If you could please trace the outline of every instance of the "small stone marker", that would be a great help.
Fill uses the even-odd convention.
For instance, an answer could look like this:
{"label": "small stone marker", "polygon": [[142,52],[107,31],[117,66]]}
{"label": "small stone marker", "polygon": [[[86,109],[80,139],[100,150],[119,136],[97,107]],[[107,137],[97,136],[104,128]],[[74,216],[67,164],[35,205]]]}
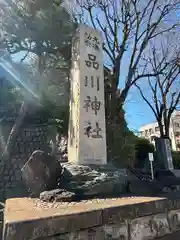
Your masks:
{"label": "small stone marker", "polygon": [[99,32],[85,25],[80,25],[73,40],[72,49],[72,61],[71,84],[70,111],[69,133],[68,142],[68,161],[80,164],[107,164],[106,147],[106,138],[105,115],[104,88],[103,63],[102,54],[102,38]]}
{"label": "small stone marker", "polygon": [[174,168],[173,163],[171,150],[170,141],[169,139],[166,139],[164,140],[165,142],[166,155],[167,161],[167,167],[169,170],[173,170]]}
{"label": "small stone marker", "polygon": [[171,150],[170,141],[169,139],[157,138],[155,140],[156,149],[158,158],[158,162],[159,168],[166,169],[172,171],[174,169],[172,157]]}

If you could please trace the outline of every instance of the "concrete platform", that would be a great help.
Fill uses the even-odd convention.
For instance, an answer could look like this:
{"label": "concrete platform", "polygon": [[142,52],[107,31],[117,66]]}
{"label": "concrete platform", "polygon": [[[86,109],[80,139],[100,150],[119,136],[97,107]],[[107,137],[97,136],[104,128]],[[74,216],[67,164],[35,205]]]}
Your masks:
{"label": "concrete platform", "polygon": [[[96,199],[86,201],[67,203],[44,203],[37,199],[24,198],[20,199],[7,199],[4,214],[4,227],[3,240],[26,240],[53,237],[52,239],[59,239],[53,236],[66,236],[67,239],[73,239],[72,234],[76,233],[81,234],[83,233],[85,237],[80,239],[86,240],[90,229],[98,234],[94,239],[100,240],[106,239],[107,226],[113,226],[119,228],[120,230],[122,225],[122,232],[125,240],[129,238],[127,229],[129,225],[131,230],[130,234],[134,236],[137,225],[140,230],[143,229],[144,236],[153,236],[155,237],[150,239],[155,239],[177,231],[180,226],[180,200],[170,200],[163,198],[141,197],[128,197],[124,198]],[[140,238],[133,237],[133,240],[140,239]],[[151,227],[150,224],[154,224]]]}

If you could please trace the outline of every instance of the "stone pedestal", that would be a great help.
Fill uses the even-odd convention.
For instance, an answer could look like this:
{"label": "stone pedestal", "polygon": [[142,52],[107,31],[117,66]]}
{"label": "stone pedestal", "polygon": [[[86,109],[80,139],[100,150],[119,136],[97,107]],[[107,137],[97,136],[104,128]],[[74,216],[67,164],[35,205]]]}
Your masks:
{"label": "stone pedestal", "polygon": [[73,40],[72,51],[72,60],[71,83],[70,112],[69,132],[68,143],[68,161],[77,163],[78,164],[106,164],[107,160],[106,153],[106,140],[105,117],[104,90],[103,62],[102,57],[102,39],[99,32],[85,25],[80,25]]}

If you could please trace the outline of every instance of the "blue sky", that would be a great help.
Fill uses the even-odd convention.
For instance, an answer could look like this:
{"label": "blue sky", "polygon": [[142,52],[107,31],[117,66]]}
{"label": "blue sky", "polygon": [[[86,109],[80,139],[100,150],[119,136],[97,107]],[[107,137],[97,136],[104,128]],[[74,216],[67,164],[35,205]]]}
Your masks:
{"label": "blue sky", "polygon": [[[132,87],[129,92],[128,96],[126,100],[124,108],[125,110],[125,115],[128,125],[129,128],[134,131],[137,131],[139,128],[141,126],[148,123],[156,121],[152,111],[149,107],[142,99],[138,90],[134,87]],[[124,83],[124,79],[125,79],[127,73],[126,68],[126,66],[123,66],[119,82],[119,88],[121,89]],[[149,92],[146,86],[146,79],[141,79],[140,85],[141,83],[143,87],[143,89],[145,89],[147,96],[149,93]],[[125,61],[124,60],[123,65],[125,65]],[[124,73],[123,71],[124,68]]]}
{"label": "blue sky", "polygon": [[[134,87],[133,86],[130,90],[124,106],[125,111],[125,115],[128,125],[128,126],[131,130],[136,131],[140,128],[139,127],[145,124],[156,121],[154,115],[152,111],[149,107],[143,100],[140,95],[139,90]],[[121,89],[123,89],[128,70],[128,59],[130,58],[130,54],[127,52],[122,62],[121,71],[119,82],[119,86],[117,86]],[[147,88],[148,85],[146,81],[148,79],[142,79],[138,82],[142,87],[146,92],[146,97],[148,94],[148,99],[150,99],[150,93],[148,87]]]}
{"label": "blue sky", "polygon": [[125,115],[128,125],[131,130],[138,130],[140,126],[141,126],[148,123],[156,121],[155,120],[155,118],[153,114],[151,109],[147,105],[141,98],[137,90],[132,89],[129,93],[129,95],[126,101],[125,105],[125,109],[126,115]]}

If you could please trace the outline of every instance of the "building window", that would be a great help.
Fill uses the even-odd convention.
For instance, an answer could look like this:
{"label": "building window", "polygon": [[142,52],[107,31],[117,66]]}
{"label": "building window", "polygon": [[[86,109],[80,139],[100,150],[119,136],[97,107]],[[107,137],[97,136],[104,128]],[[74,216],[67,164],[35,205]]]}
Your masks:
{"label": "building window", "polygon": [[174,123],[175,127],[180,127],[180,124],[176,122]]}
{"label": "building window", "polygon": [[156,136],[151,136],[151,142],[154,141],[155,141]]}
{"label": "building window", "polygon": [[180,136],[180,132],[175,132],[175,136],[178,137]]}
{"label": "building window", "polygon": [[152,129],[149,129],[149,133],[152,134]]}
{"label": "building window", "polygon": [[177,148],[180,149],[180,142],[178,140],[177,144]]}
{"label": "building window", "polygon": [[156,132],[159,131],[159,127],[155,127],[155,130]]}
{"label": "building window", "polygon": [[148,130],[145,130],[145,136],[148,136]]}
{"label": "building window", "polygon": [[144,136],[145,132],[143,131],[140,132],[141,136]]}

